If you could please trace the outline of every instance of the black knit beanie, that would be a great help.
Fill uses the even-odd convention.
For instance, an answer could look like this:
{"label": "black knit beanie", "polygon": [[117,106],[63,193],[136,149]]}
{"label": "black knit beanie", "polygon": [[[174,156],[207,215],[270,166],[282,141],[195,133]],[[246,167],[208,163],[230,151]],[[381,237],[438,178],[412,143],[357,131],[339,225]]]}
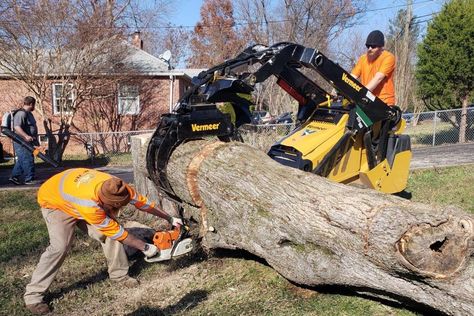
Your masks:
{"label": "black knit beanie", "polygon": [[368,45],[382,47],[384,46],[384,36],[382,32],[378,30],[373,30],[375,31],[370,32],[368,36],[366,41],[366,45]]}

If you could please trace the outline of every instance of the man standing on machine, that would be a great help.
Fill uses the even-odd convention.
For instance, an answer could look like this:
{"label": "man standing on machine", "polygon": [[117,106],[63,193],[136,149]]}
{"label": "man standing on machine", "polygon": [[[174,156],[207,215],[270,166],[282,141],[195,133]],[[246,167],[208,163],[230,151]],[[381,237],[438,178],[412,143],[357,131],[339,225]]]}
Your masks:
{"label": "man standing on machine", "polygon": [[393,77],[394,77],[395,65],[395,56],[384,49],[384,36],[382,32],[378,30],[373,30],[368,36],[366,42],[367,52],[359,58],[357,63],[351,72],[352,76],[360,81],[364,86],[385,103],[390,106],[395,106],[395,93]]}

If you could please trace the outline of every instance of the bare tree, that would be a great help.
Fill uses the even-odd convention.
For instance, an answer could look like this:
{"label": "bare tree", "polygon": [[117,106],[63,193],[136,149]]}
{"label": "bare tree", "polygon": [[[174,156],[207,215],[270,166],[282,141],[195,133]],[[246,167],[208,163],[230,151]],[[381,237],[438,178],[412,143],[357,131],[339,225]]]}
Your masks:
{"label": "bare tree", "polygon": [[205,0],[201,8],[201,20],[196,24],[191,40],[191,48],[192,54],[188,61],[188,65],[192,67],[210,67],[232,57],[245,46],[238,34],[236,33],[233,6],[231,0]]}
{"label": "bare tree", "polygon": [[[71,127],[78,111],[83,103],[94,97],[94,91],[100,90],[102,84],[108,86],[107,80],[99,80],[105,76],[118,76],[131,73],[124,62],[128,52],[125,48],[126,27],[130,20],[131,0],[88,0],[66,1],[43,0],[38,2],[33,0],[4,0],[0,6],[0,66],[15,79],[27,88],[37,98],[37,110],[49,140],[49,154],[57,160],[61,160],[63,152],[69,141]],[[47,105],[52,93],[53,110]],[[58,116],[57,120],[52,118],[53,114]]]}
{"label": "bare tree", "polygon": [[191,37],[191,32],[183,27],[175,27],[169,24],[167,25],[170,26],[163,31],[158,38],[159,47],[157,53],[161,54],[168,49],[171,53],[170,65],[173,67],[179,67],[185,64],[185,60],[189,58],[189,45]]}
{"label": "bare tree", "polygon": [[[407,0],[407,5],[406,9],[399,10],[394,18],[390,20],[386,46],[389,51],[393,52],[396,57],[397,61],[395,72],[395,88],[397,105],[403,110],[410,110],[416,113],[421,111],[425,108],[422,102],[417,98],[416,91],[415,67],[416,59],[416,47],[418,38],[421,31],[419,24],[416,23],[416,16],[413,16],[411,0]],[[412,123],[416,123],[415,119]]]}
{"label": "bare tree", "polygon": [[366,49],[364,45],[366,36],[366,34],[363,34],[359,31],[355,30],[345,37],[339,39],[338,44],[335,50],[335,58],[344,69],[351,71],[356,64],[360,56],[366,52]]}
{"label": "bare tree", "polygon": [[[130,135],[126,133],[119,133],[124,130],[130,131],[154,128],[156,123],[162,113],[156,109],[157,99],[156,89],[167,89],[159,87],[156,82],[151,80],[145,80],[138,76],[119,77],[111,78],[98,89],[93,92],[94,96],[90,101],[91,105],[87,110],[83,108],[79,110],[77,119],[73,123],[74,128],[79,132],[87,132],[92,130],[113,133],[101,133],[95,136],[84,134],[72,136],[84,144],[94,145],[93,149],[94,153],[111,152],[124,152],[129,150],[130,140]],[[117,100],[121,98],[121,92],[124,87],[127,89],[136,89],[136,95],[139,95],[139,104],[134,100],[126,100],[125,105],[119,101],[119,106],[116,105]]]}
{"label": "bare tree", "polygon": [[[313,0],[285,0],[274,3],[266,0],[238,0],[236,7],[236,16],[242,25],[240,33],[248,43],[254,43],[271,44],[283,41],[295,42],[307,46],[316,48],[328,54],[329,44],[343,29],[356,24],[355,16],[363,11],[368,1],[344,0],[335,1]],[[261,108],[268,103],[268,109],[273,113],[278,113],[295,110],[295,101],[278,87],[272,78],[261,85],[256,94],[257,108]],[[304,73],[324,87],[328,88],[327,83],[314,73]]]}
{"label": "bare tree", "polygon": [[271,6],[272,0],[237,0],[235,5],[236,9],[236,16],[242,23],[242,31],[241,33],[247,43],[257,43],[265,45],[270,45],[276,42],[278,36],[275,32],[275,28],[272,26],[273,18],[276,13],[274,8],[273,10]]}

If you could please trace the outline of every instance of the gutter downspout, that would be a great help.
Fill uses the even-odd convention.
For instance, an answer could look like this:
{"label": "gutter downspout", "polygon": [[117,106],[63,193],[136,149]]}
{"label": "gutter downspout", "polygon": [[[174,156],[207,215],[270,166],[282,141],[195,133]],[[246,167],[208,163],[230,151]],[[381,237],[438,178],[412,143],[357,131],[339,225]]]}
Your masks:
{"label": "gutter downspout", "polygon": [[173,111],[173,107],[174,101],[173,103],[174,95],[174,84],[175,76],[173,75],[169,75],[170,83],[170,89],[169,96],[170,94],[169,101],[169,112],[172,113]]}

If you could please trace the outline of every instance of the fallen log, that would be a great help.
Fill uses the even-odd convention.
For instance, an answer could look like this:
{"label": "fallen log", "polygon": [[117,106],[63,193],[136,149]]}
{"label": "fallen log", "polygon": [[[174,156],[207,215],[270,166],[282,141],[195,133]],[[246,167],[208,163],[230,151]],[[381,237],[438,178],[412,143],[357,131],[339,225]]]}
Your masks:
{"label": "fallen log", "polygon": [[336,285],[348,287],[362,294],[407,304],[418,304],[451,315],[474,315],[474,216],[454,207],[436,207],[408,201],[398,197],[336,183],[315,175],[286,167],[274,162],[264,153],[245,144],[202,141],[193,141],[179,146],[173,153],[168,164],[168,177],[175,192],[188,206],[186,216],[191,217],[201,225],[202,244],[208,248],[243,249],[264,259],[277,271],[287,279],[305,286]]}

